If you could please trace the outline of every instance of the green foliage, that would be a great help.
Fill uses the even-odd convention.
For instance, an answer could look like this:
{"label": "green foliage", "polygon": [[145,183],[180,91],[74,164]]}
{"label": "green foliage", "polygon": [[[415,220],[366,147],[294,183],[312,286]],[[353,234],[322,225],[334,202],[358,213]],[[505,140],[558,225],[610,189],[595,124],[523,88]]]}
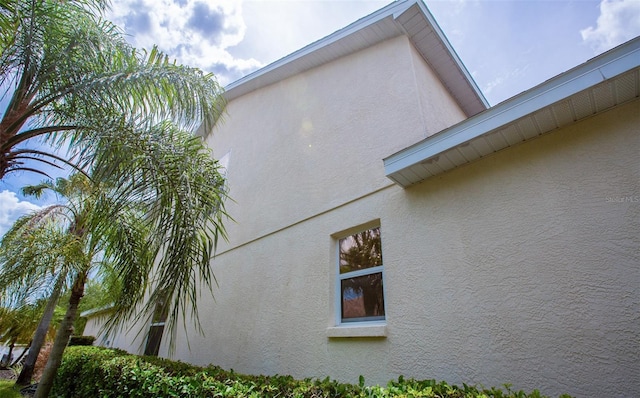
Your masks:
{"label": "green foliage", "polygon": [[[85,291],[82,300],[79,304],[78,309],[79,314],[86,311],[110,307],[117,298],[117,293],[121,288],[122,281],[116,278],[118,276],[108,272],[102,272],[97,278],[88,280],[85,286]],[[83,334],[87,321],[86,317],[78,316],[74,324],[74,334],[79,336]],[[66,310],[66,306],[69,300],[72,291],[68,290],[61,296],[59,303],[59,308]]]}
{"label": "green foliage", "polygon": [[[529,394],[522,391],[515,391],[507,384],[502,388],[463,385],[462,387],[451,385],[443,381],[406,379],[402,377],[383,386],[366,386],[364,377],[360,376],[358,384],[344,384],[328,378],[298,380],[286,375],[264,376],[243,375],[211,365],[204,368],[156,357],[141,357],[128,354],[123,351],[94,347],[70,347],[66,352],[52,391],[52,396],[82,398],[97,397],[108,398],[123,397],[210,397],[248,397],[331,398],[345,397],[378,398],[394,397],[403,398],[433,397],[446,398],[543,398],[537,390]],[[571,398],[563,394],[562,398]]]}
{"label": "green foliage", "polygon": [[70,340],[69,341],[68,346],[91,346],[95,340],[96,338],[93,336],[71,336]]}
{"label": "green foliage", "polygon": [[[0,180],[6,173],[21,170],[43,173],[40,162],[26,168],[24,159],[46,163],[53,161],[79,161],[81,167],[90,164],[96,151],[113,149],[97,143],[101,140],[101,128],[112,129],[132,121],[152,124],[162,120],[172,120],[181,128],[192,131],[203,122],[207,132],[220,115],[225,102],[221,96],[222,89],[213,76],[196,69],[176,64],[155,47],[148,51],[141,51],[131,47],[118,27],[103,18],[103,12],[110,1],[97,0],[35,1],[5,0],[0,3],[0,95],[8,100],[6,109],[0,119]],[[64,159],[35,145],[34,138],[42,137],[59,146],[69,145],[68,157]]]}
{"label": "green foliage", "polygon": [[0,380],[0,398],[22,398],[20,391],[19,393],[19,388],[15,387],[14,381],[4,380]]}
{"label": "green foliage", "polygon": [[60,228],[58,221],[64,218],[60,205],[53,205],[19,218],[5,235],[0,242],[0,297],[3,307],[15,307],[47,297],[51,295],[55,281],[60,273],[66,272],[67,265],[72,266],[83,260],[84,255],[77,239]]}
{"label": "green foliage", "polygon": [[29,304],[16,308],[10,308],[0,307],[0,342],[7,345],[19,343],[27,344],[38,323],[39,318],[42,312],[42,306],[35,304]]}
{"label": "green foliage", "polygon": [[[51,350],[51,363],[57,363],[66,344],[77,309],[88,274],[93,276],[96,269],[112,271],[123,282],[117,289],[108,330],[133,319],[150,318],[156,305],[170,306],[167,329],[173,333],[187,310],[198,324],[197,302],[203,289],[213,291],[214,279],[210,265],[218,239],[226,237],[223,224],[226,193],[219,165],[202,139],[193,134],[199,126],[206,134],[221,117],[225,106],[222,89],[213,75],[172,62],[155,47],[148,51],[140,51],[130,46],[119,28],[102,17],[109,0],[32,1],[10,0],[0,2],[0,97],[7,99],[5,110],[0,117],[0,180],[8,173],[22,170],[46,175],[42,165],[69,164],[82,173],[54,184],[52,180],[28,190],[28,194],[59,188],[68,201],[63,207],[47,207],[21,226],[28,227],[60,209],[67,221],[51,220],[55,227],[49,235],[56,237],[56,245],[49,239],[35,239],[37,228],[29,228],[31,235],[16,231],[10,243],[2,241],[7,250],[6,259],[0,258],[0,278],[6,277],[8,284],[0,283],[0,288],[25,286],[0,295],[0,300],[15,300],[36,294],[32,289],[53,283],[37,283],[33,277],[60,280],[53,275],[68,276],[72,291],[64,326],[60,328],[60,339]],[[47,367],[40,381],[37,396],[46,396],[56,367]],[[38,137],[59,148],[68,148],[62,156],[33,145]]]}

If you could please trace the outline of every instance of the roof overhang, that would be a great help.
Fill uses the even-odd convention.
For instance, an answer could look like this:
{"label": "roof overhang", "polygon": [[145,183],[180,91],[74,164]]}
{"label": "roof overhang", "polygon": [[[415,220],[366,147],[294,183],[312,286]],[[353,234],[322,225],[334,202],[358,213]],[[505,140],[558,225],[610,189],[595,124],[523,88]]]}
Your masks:
{"label": "roof overhang", "polygon": [[467,116],[476,114],[488,108],[488,103],[423,2],[419,0],[405,0],[394,2],[338,31],[244,77],[225,87],[225,99],[231,100],[250,92],[348,55],[389,39],[402,35],[407,36],[425,60],[432,68],[459,104]]}
{"label": "roof overhang", "polygon": [[427,138],[384,159],[385,174],[398,185],[406,187],[447,171],[578,121],[626,102],[636,99],[640,96],[640,36],[485,111]]}
{"label": "roof overhang", "polygon": [[92,317],[101,316],[113,310],[114,309],[114,305],[108,305],[106,306],[92,309],[84,311],[80,314],[80,317],[88,317],[86,318]]}

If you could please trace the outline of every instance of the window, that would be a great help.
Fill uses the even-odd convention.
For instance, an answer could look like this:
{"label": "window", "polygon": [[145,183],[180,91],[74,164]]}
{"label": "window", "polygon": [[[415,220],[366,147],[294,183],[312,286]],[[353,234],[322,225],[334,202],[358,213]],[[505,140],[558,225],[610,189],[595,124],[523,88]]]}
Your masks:
{"label": "window", "polygon": [[150,328],[148,333],[146,346],[145,347],[144,355],[157,356],[158,354],[166,321],[168,314],[169,305],[166,303],[158,303],[155,308]]}
{"label": "window", "polygon": [[383,280],[383,264],[381,244],[380,227],[376,227],[339,239],[338,262],[339,268],[337,289],[339,294],[340,322],[380,321],[385,319]]}

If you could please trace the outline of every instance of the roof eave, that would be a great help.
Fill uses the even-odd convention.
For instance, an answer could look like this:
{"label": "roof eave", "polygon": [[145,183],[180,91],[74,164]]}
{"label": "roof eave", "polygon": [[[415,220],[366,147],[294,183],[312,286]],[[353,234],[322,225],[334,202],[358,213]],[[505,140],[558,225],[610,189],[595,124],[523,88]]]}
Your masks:
{"label": "roof eave", "polygon": [[93,317],[97,316],[102,315],[114,309],[114,305],[113,304],[105,306],[84,311],[80,314],[80,317]]}
{"label": "roof eave", "polygon": [[[373,13],[368,15],[349,25],[290,54],[231,83],[225,87],[225,97],[230,100],[258,88],[272,83],[268,77],[275,71],[293,63],[293,62],[309,56],[317,50],[331,45],[363,28],[402,11],[416,0],[410,1],[400,1],[394,2]],[[269,81],[266,85],[258,81],[262,80]],[[246,87],[252,85],[256,87]]]}
{"label": "roof eave", "polygon": [[[439,156],[448,151],[464,146],[478,138],[496,131],[506,126],[587,90],[591,89],[597,85],[640,67],[640,36],[537,86],[417,143],[406,148],[384,159],[385,172],[388,177],[403,187],[419,182],[436,173],[430,171],[421,176],[421,169],[415,166],[436,160]],[[637,87],[634,96],[639,96]],[[467,159],[467,163],[474,159]]]}
{"label": "roof eave", "polygon": [[473,78],[444,33],[424,2],[420,1],[416,1],[415,6],[419,8],[428,25],[438,42],[444,52],[448,57],[442,59],[436,54],[429,54],[426,43],[428,40],[423,39],[411,38],[413,42],[425,59],[438,75],[443,83],[461,106],[467,117],[477,114],[489,108],[489,104]]}
{"label": "roof eave", "polygon": [[[422,0],[406,0],[394,2],[340,30],[254,72],[228,85],[225,89],[224,96],[228,101],[253,91],[349,54],[345,51],[332,51],[331,48],[339,48],[341,43],[352,39],[348,47],[350,52],[357,51],[368,47],[374,43],[357,35],[376,24],[377,32],[383,32],[377,39],[381,41],[404,34],[408,36],[420,53],[435,71],[468,116],[478,113],[488,108],[488,103]],[[420,19],[418,24],[408,24],[409,17],[418,10]],[[416,26],[423,32],[427,31],[432,34],[412,35],[411,32],[415,32]],[[442,49],[441,52],[428,51],[434,48]],[[452,75],[451,70],[457,71]]]}

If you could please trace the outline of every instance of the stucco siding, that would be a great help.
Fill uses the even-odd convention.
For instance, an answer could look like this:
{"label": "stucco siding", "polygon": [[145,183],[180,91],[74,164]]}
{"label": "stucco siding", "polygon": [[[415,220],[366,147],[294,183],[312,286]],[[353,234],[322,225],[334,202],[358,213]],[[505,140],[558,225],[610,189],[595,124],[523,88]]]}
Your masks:
{"label": "stucco siding", "polygon": [[415,48],[410,46],[412,61],[412,73],[414,73],[418,96],[417,99],[423,118],[424,129],[422,138],[428,137],[451,126],[467,117],[434,72]]}
{"label": "stucco siding", "polygon": [[[312,46],[232,85],[225,117],[205,138],[217,159],[224,158],[230,198],[225,208],[234,221],[226,222],[229,241],[220,242],[211,265],[218,285],[200,295],[198,305],[203,336],[188,318],[189,330],[176,329],[175,350],[170,353],[166,329],[159,355],[201,365],[213,364],[249,374],[288,374],[298,377],[328,377],[356,384],[361,374],[368,384],[384,384],[398,376],[491,386],[511,383],[514,389],[539,390],[550,397],[565,393],[580,397],[638,397],[640,388],[640,98],[624,104],[637,93],[637,69],[622,79],[610,74],[631,58],[629,50],[595,59],[499,105],[465,121],[465,114],[432,68],[433,64],[454,92],[469,92],[471,85],[457,69],[447,77],[446,66],[457,60],[440,42],[399,30],[402,15],[387,15],[390,29],[372,34],[384,21],[350,33],[355,36]],[[341,322],[340,277],[352,302],[369,298],[364,287],[356,295],[353,280],[370,276],[384,274],[384,314],[375,300],[377,323]],[[380,227],[382,265],[376,245],[374,266],[338,274],[339,239],[372,227]],[[141,316],[117,334],[98,342],[141,354],[149,327]],[[397,180],[405,189],[386,178],[383,160],[400,153],[402,175]],[[441,168],[434,159],[459,150],[461,159]],[[472,144],[499,133],[506,143],[494,147],[489,138],[480,152]],[[101,319],[92,317],[85,333],[100,336]],[[347,44],[356,42],[370,47],[357,52]]]}
{"label": "stucco siding", "polygon": [[95,345],[105,345],[106,341],[103,342],[103,340],[100,335],[100,330],[103,320],[101,317],[93,316],[88,318],[84,330],[83,335],[96,337],[97,341]]}
{"label": "stucco siding", "polygon": [[[200,304],[205,337],[189,333],[190,352],[184,343],[177,348],[175,358],[201,364],[213,363],[242,372],[325,377],[356,383],[361,374],[370,383],[383,383],[402,374],[408,377],[444,379],[452,383],[512,384],[518,389],[540,388],[547,395],[567,393],[579,396],[632,396],[640,387],[640,315],[640,263],[638,223],[640,219],[639,102],[634,102],[432,179],[406,190],[389,184],[367,194],[356,196],[364,189],[356,183],[302,222],[285,222],[292,217],[279,220],[281,228],[238,247],[222,250],[212,264],[220,285],[216,292],[216,301]],[[326,329],[335,324],[334,300],[336,257],[334,233],[378,219],[382,234],[387,332],[386,338],[327,338]],[[266,195],[257,192],[254,205],[276,215],[291,207],[289,201],[260,203]]]}
{"label": "stucco siding", "polygon": [[[640,319],[638,311],[640,307],[640,239],[638,222],[640,218],[639,101],[464,167],[405,191],[398,197],[405,202],[397,220],[387,223],[386,235],[410,237],[386,246],[386,265],[389,307],[402,310],[388,313],[389,328],[400,341],[410,342],[406,348],[392,350],[394,370],[406,375],[415,369],[449,380],[493,385],[508,382],[525,389],[541,388],[547,394],[569,393],[578,396],[633,396],[640,387]],[[412,292],[415,300],[396,293],[402,285],[402,292]],[[418,363],[404,360],[407,356],[420,358]]]}
{"label": "stucco siding", "polygon": [[[116,331],[108,335],[105,332],[103,326],[108,320],[110,316],[109,312],[103,312],[98,314],[88,316],[83,335],[88,336],[94,336],[96,339],[94,343],[97,346],[118,348],[134,354],[142,354],[144,350],[144,344],[146,341],[146,334],[148,327],[143,324],[143,318],[140,318],[130,324],[125,325],[122,329]],[[164,344],[167,339],[163,339],[163,351],[168,357],[168,344]]]}
{"label": "stucco siding", "polygon": [[[449,95],[433,74],[422,78],[418,88],[415,74],[426,74],[427,66],[414,73],[414,52],[407,38],[402,36],[382,43],[233,100],[228,106],[226,120],[214,130],[208,140],[218,158],[231,151],[228,173],[231,201],[228,210],[238,223],[229,225],[230,247],[241,244],[390,184],[381,166],[383,157],[425,137],[428,125],[452,125],[463,118],[461,110],[424,113],[419,104],[419,90],[439,91],[442,98]],[[442,108],[456,104],[451,100],[440,104]]]}

